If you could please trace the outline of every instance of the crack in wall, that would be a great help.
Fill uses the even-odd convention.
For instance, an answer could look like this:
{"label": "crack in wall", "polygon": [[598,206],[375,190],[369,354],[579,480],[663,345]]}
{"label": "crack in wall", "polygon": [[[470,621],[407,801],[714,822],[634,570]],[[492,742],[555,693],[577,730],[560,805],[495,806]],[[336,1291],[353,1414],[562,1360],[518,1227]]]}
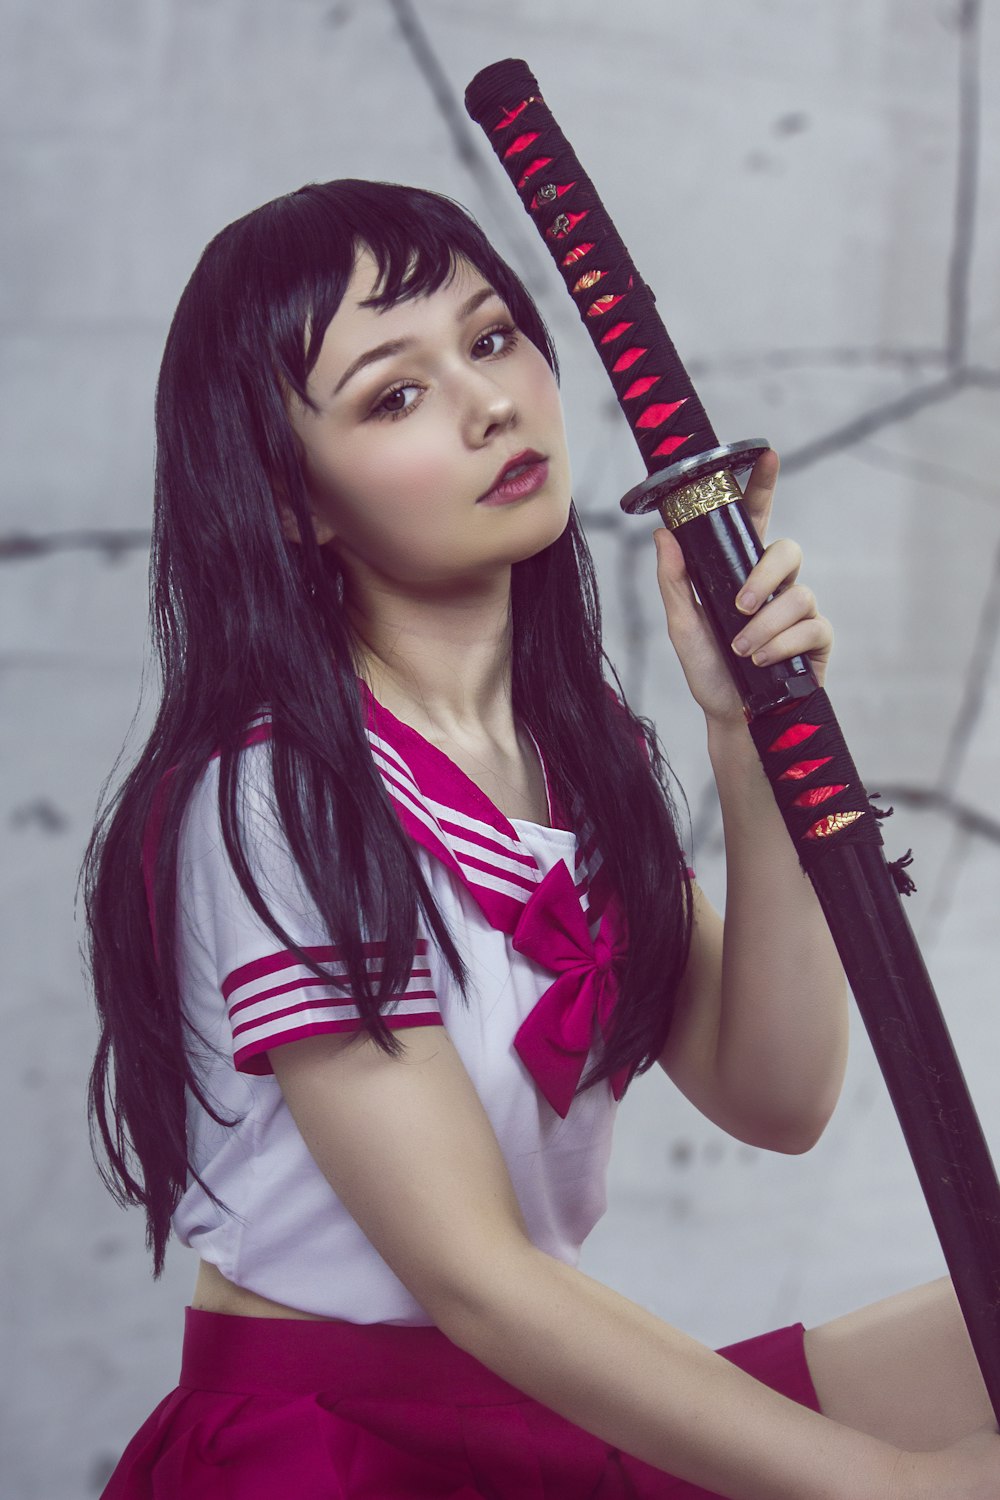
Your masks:
{"label": "crack in wall", "polygon": [[960,702],[950,729],[937,780],[937,789],[940,793],[957,784],[970,747],[971,738],[985,703],[989,674],[996,656],[1000,631],[1000,543],[995,550],[990,579],[981,607],[972,649],[970,653]]}
{"label": "crack in wall", "polygon": [[[482,200],[493,210],[498,206],[493,176],[465,107],[434,48],[411,0],[386,0],[400,33],[412,56],[417,70],[424,79],[454,147],[458,159],[470,176]],[[497,215],[500,236],[511,244],[525,283],[535,296],[545,287],[545,257],[534,236],[529,233],[526,225],[504,211]]]}
{"label": "crack in wall", "polygon": [[[800,472],[837,453],[854,450],[869,461],[878,461],[878,451],[865,441],[925,409],[942,404],[967,387],[1000,389],[1000,371],[967,365],[971,270],[975,245],[981,113],[980,91],[982,0],[961,0],[955,21],[958,40],[957,141],[952,239],[946,271],[945,325],[942,347],[840,346],[816,349],[775,349],[729,358],[694,358],[689,363],[690,374],[742,374],[811,368],[889,367],[915,373],[935,366],[949,373],[837,425],[782,456],[785,475]],[[482,145],[412,0],[387,0],[400,34],[444,124],[457,157],[506,238],[515,240],[515,256],[530,290],[546,284],[539,270],[544,255],[526,221],[510,212],[510,201],[489,169]],[[958,802],[952,791],[969,737],[982,709],[985,675],[994,660],[1000,635],[1000,551],[965,671],[960,703],[949,732],[948,749],[935,787],[894,789],[900,803],[936,809],[954,820],[956,832],[1000,840],[1000,824]],[[640,701],[648,683],[646,590],[637,586],[638,550],[648,545],[647,536],[618,510],[587,502],[597,486],[598,464],[577,489],[577,508],[587,529],[612,533],[618,544],[616,572],[628,656],[624,676],[628,696]],[[19,532],[0,536],[0,562],[23,562],[70,550],[91,550],[111,562],[149,545],[150,532],[132,528],[92,528],[42,535]],[[712,813],[702,790],[693,824],[702,837],[711,837],[718,810]]]}
{"label": "crack in wall", "polygon": [[916,389],[861,414],[792,450],[782,460],[782,468],[786,475],[810,467],[821,460],[854,447],[861,441],[886,427],[907,419],[926,407],[941,404],[963,388],[966,383],[962,371],[957,371],[930,385]]}
{"label": "crack in wall", "polygon": [[149,548],[151,537],[150,529],[112,528],[84,528],[70,531],[41,534],[17,532],[0,536],[0,562],[23,561],[66,551],[93,551],[101,553],[107,562],[118,562],[130,551]]}
{"label": "crack in wall", "polygon": [[692,378],[707,375],[749,375],[805,369],[820,369],[891,368],[913,373],[928,365],[946,365],[947,357],[940,347],[857,345],[814,347],[775,348],[748,352],[735,355],[695,356],[684,363]]}
{"label": "crack in wall", "polygon": [[867,464],[939,489],[945,489],[951,494],[960,494],[971,499],[984,502],[995,508],[1000,502],[1000,485],[990,485],[948,465],[921,458],[917,459],[898,453],[874,443],[870,443],[858,448],[855,455]]}
{"label": "crack in wall", "polygon": [[943,811],[959,830],[1000,844],[1000,820],[965,803],[950,790],[916,784],[880,782],[881,797],[886,803],[904,805],[919,810]]}

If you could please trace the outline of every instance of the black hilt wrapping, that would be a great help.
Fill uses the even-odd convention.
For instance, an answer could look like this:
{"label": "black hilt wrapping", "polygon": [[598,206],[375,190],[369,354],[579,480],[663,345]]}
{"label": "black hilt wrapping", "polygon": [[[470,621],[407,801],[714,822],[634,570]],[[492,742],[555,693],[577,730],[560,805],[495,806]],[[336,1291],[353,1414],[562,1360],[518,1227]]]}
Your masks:
{"label": "black hilt wrapping", "polygon": [[764,550],[745,510],[738,501],[713,509],[678,526],[674,533],[685,558],[685,565],[750,718],[813,692],[817,682],[807,661],[798,656],[761,667],[732,651],[731,643],[748,621],[736,607],[735,598],[740,586]]}
{"label": "black hilt wrapping", "polygon": [[466,108],[483,130],[551,254],[608,375],[650,473],[661,468],[671,459],[719,446],[700,401],[656,310],[653,294],[638,273],[594,187],[541,96],[537,82],[523,60],[509,59],[481,71],[466,89]]}
{"label": "black hilt wrapping", "polygon": [[781,671],[741,661],[728,647],[742,620],[733,603],[756,554],[756,542],[739,501],[703,504],[689,481],[732,474],[713,451],[719,444],[644,284],[574,152],[562,135],[524,62],[508,60],[481,71],[466,90],[468,111],[483,127],[557,265],[607,371],[652,479],[632,491],[622,507],[641,513],[656,503],[675,535],[746,706],[754,740],[799,856],[812,881],[875,1050],[933,1219],[995,1412],[1000,1420],[1000,1191],[990,1154],[920,953],[901,906],[897,878],[884,859],[876,817],[828,701],[804,662],[781,663]]}

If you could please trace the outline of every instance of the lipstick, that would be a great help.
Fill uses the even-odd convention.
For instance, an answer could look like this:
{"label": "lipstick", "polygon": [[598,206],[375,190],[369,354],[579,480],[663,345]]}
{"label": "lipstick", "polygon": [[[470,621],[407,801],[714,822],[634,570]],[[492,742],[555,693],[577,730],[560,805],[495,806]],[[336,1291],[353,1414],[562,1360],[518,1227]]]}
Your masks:
{"label": "lipstick", "polygon": [[549,469],[547,460],[531,451],[517,457],[504,466],[492,488],[479,498],[477,502],[487,505],[502,505],[525,498],[540,489],[547,480]]}

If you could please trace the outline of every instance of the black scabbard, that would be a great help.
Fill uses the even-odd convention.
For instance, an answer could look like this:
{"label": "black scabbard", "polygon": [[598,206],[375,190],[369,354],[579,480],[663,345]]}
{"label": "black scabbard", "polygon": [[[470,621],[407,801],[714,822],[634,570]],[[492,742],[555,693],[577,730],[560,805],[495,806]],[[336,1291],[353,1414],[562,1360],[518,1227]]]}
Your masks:
{"label": "black scabbard", "polygon": [[656,508],[681,545],[688,569],[747,707],[749,727],[794,844],[817,893],[878,1060],[938,1234],[994,1410],[1000,1421],[1000,1194],[995,1169],[926,968],[902,907],[900,894],[910,883],[899,867],[886,864],[877,818],[826,696],[801,658],[760,669],[736,657],[728,645],[746,619],[735,610],[734,597],[762,550],[741,502],[738,477],[766,447],[760,440],[721,447],[644,283],[590,181],[523,62],[509,59],[480,72],[466,91],[467,108],[489,139],[561,274],[606,370],[646,465],[648,477],[623,499],[623,510],[640,514]]}

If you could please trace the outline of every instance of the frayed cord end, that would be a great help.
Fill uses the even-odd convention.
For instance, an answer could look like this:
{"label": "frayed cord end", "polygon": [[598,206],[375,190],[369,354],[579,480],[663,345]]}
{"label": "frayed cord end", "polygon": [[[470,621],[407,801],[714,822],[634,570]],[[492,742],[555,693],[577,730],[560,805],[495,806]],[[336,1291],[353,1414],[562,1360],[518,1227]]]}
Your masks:
{"label": "frayed cord end", "polygon": [[908,896],[917,890],[916,884],[907,872],[907,867],[913,862],[913,852],[910,848],[904,855],[893,861],[888,862],[888,867],[897,890],[901,896]]}

